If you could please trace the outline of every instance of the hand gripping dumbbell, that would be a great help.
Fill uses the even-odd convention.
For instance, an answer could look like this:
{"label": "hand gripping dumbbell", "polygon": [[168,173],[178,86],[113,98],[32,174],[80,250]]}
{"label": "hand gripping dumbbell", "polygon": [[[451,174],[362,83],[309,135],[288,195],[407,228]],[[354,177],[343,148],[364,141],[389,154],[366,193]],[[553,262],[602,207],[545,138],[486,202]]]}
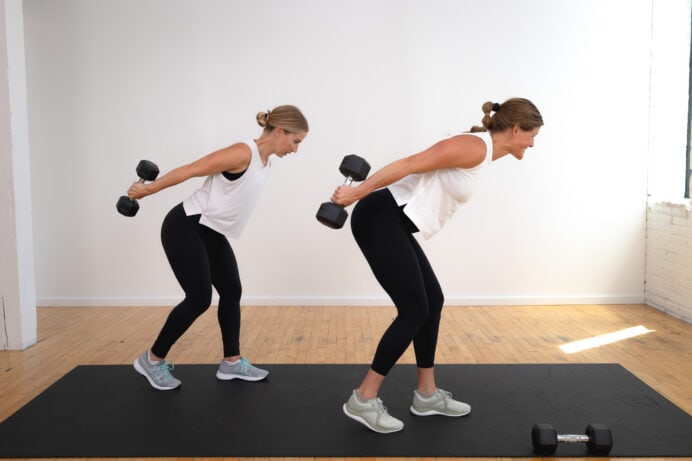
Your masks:
{"label": "hand gripping dumbbell", "polygon": [[545,423],[539,423],[534,425],[532,432],[532,441],[535,452],[542,455],[551,455],[555,453],[558,443],[586,443],[589,454],[600,456],[608,455],[612,448],[613,440],[611,431],[603,424],[592,423],[587,426],[585,431],[585,435],[576,434],[562,435],[558,434],[551,424]]}
{"label": "hand gripping dumbbell", "polygon": [[[153,162],[146,160],[141,160],[137,166],[136,172],[140,179],[137,181],[143,183],[146,181],[154,181],[157,177],[159,173],[159,168]],[[126,195],[120,197],[116,205],[118,212],[125,216],[130,217],[134,217],[139,209],[139,206],[137,200],[131,199]]]}
{"label": "hand gripping dumbbell", "polygon": [[[363,181],[367,176],[370,170],[370,165],[362,158],[356,155],[348,155],[343,158],[339,170],[346,178],[343,185],[349,185],[354,181]],[[316,215],[317,220],[326,226],[335,229],[340,229],[344,224],[347,218],[348,214],[342,206],[330,201],[321,204]]]}

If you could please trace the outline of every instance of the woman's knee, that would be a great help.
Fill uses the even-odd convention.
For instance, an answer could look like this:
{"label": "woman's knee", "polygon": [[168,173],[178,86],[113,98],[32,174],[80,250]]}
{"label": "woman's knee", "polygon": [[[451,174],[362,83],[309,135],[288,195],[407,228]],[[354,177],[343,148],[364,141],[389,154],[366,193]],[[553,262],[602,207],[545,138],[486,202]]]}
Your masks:
{"label": "woman's knee", "polygon": [[239,303],[242,295],[242,285],[237,267],[237,265],[233,264],[219,269],[213,273],[212,283],[220,298]]}
{"label": "woman's knee", "polygon": [[212,293],[211,289],[207,291],[200,291],[190,292],[186,293],[184,302],[188,309],[194,312],[198,315],[200,315],[206,311],[210,307],[212,298]]}
{"label": "woman's knee", "polygon": [[444,295],[440,289],[438,292],[428,295],[428,300],[429,312],[438,316],[439,317],[442,309],[444,305]]}
{"label": "woman's knee", "polygon": [[217,288],[217,291],[219,295],[219,301],[224,300],[224,302],[235,305],[239,305],[242,294],[242,288],[240,283],[231,286],[227,285],[221,289]]}
{"label": "woman's knee", "polygon": [[419,305],[417,308],[404,311],[400,309],[398,315],[400,322],[406,325],[412,334],[414,334],[427,323],[430,317],[430,311],[426,305]]}

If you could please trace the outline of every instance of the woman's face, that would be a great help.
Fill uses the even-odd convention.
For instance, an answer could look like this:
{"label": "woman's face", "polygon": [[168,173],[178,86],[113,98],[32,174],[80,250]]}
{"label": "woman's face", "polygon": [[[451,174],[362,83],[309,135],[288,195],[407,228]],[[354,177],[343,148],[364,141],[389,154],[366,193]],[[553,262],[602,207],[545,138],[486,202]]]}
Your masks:
{"label": "woman's face", "polygon": [[296,133],[288,132],[281,128],[277,128],[277,147],[275,153],[277,156],[282,157],[289,154],[297,152],[299,145],[307,135],[305,131]]}
{"label": "woman's face", "polygon": [[520,160],[523,158],[526,149],[534,146],[534,139],[540,130],[540,127],[527,131],[522,130],[517,124],[512,130],[512,137],[511,142],[512,148],[510,152],[514,157]]}

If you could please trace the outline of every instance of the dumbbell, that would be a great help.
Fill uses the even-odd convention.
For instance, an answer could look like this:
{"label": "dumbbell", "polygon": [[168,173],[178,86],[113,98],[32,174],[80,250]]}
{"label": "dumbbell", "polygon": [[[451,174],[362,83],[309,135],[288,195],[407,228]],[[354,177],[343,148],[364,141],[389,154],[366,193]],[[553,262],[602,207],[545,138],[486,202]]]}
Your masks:
{"label": "dumbbell", "polygon": [[[146,160],[141,160],[137,166],[136,172],[140,179],[138,182],[143,183],[146,181],[154,181],[157,177],[159,173],[159,168],[153,162]],[[137,200],[131,199],[126,195],[120,197],[116,205],[118,212],[125,216],[130,217],[134,217],[139,209],[139,206]]]}
{"label": "dumbbell", "polygon": [[551,424],[545,423],[538,423],[533,426],[531,436],[534,449],[536,453],[543,455],[551,455],[555,453],[558,443],[586,443],[588,451],[591,455],[603,456],[609,454],[612,448],[613,442],[612,432],[603,424],[593,423],[588,425],[585,430],[585,435],[575,434],[562,435],[558,434]]}
{"label": "dumbbell", "polygon": [[[346,178],[343,185],[349,185],[354,181],[363,181],[367,176],[370,170],[370,165],[362,158],[356,155],[348,155],[343,158],[339,170]],[[335,229],[340,229],[344,224],[348,215],[344,208],[331,201],[321,204],[316,215],[317,220],[326,226]]]}

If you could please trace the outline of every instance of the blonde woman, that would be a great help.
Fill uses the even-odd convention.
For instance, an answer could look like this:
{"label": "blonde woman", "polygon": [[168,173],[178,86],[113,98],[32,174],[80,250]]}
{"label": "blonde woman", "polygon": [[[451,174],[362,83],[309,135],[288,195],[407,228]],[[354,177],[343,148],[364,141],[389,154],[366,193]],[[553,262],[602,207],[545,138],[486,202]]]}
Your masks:
{"label": "blonde woman", "polygon": [[191,163],[174,169],[153,182],[146,184],[136,182],[128,189],[128,196],[133,199],[139,199],[195,177],[207,177],[201,187],[170,211],[163,222],[161,232],[162,244],[172,269],[185,294],[184,298],[170,313],[152,347],[134,361],[134,368],[147,379],[151,386],[159,390],[170,390],[181,386],[181,381],[173,376],[165,359],[172,346],[210,305],[213,285],[219,294],[218,321],[222,333],[223,355],[216,377],[221,380],[239,379],[253,381],[263,380],[269,373],[252,365],[246,358],[241,356],[239,343],[241,283],[237,263],[228,239],[239,239],[261,194],[270,169],[270,156],[282,157],[296,152],[309,131],[307,120],[296,106],[284,105],[256,115],[257,122],[263,129],[259,138],[239,142],[209,154]]}

